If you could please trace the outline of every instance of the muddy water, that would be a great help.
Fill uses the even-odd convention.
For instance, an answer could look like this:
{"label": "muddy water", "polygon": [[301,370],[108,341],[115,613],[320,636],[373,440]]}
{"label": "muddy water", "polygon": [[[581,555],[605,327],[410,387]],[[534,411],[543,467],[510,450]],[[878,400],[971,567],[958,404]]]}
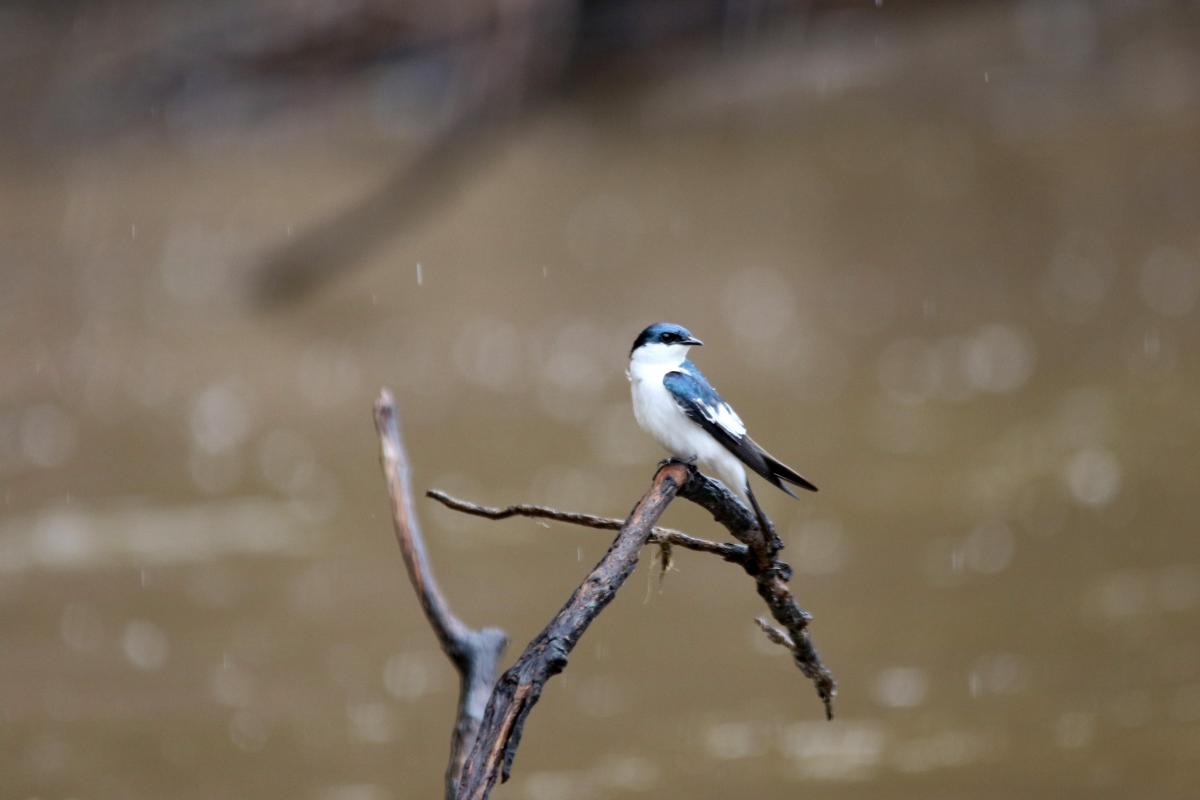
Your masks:
{"label": "muddy water", "polygon": [[[744,415],[754,435],[822,487],[799,502],[760,492],[782,531],[820,650],[841,681],[837,720],[825,724],[812,690],[751,623],[761,608],[745,578],[716,560],[684,553],[661,588],[643,567],[586,637],[531,719],[506,797],[1194,797],[1200,784],[1200,512],[1196,511],[1200,309],[1200,95],[1194,19],[1150,14],[1098,19],[1081,9],[1046,21],[1025,6],[879,22],[839,16],[703,68],[576,97],[527,121],[416,223],[307,299],[263,311],[248,290],[261,255],[369,192],[398,146],[365,96],[344,98],[324,122],[172,123],[86,146],[10,145],[0,199],[5,254],[0,279],[0,797],[297,797],[361,800],[437,795],[456,686],[413,602],[391,539],[369,409],[379,385],[395,389],[420,487],[440,487],[483,502],[531,501],[620,516],[632,505],[660,456],[634,428],[622,369],[630,340],[648,320],[682,321],[709,343],[695,359]],[[606,545],[604,534],[524,521],[484,523],[421,504],[430,547],[448,594],[467,621],[503,625],[520,644],[538,630]],[[719,535],[701,513],[676,504],[666,521],[698,535]],[[5,95],[17,110],[38,110],[34,91]],[[28,67],[42,56],[32,44],[15,57]]]}

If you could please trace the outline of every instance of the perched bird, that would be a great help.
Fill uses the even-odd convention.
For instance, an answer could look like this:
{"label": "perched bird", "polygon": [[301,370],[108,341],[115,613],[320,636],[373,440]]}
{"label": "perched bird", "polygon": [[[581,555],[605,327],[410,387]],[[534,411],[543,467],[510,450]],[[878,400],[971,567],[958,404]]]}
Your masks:
{"label": "perched bird", "polygon": [[747,435],[745,425],[730,405],[719,395],[700,371],[687,357],[689,348],[704,344],[684,327],[661,321],[651,325],[641,332],[632,346],[627,374],[631,384],[632,404],[637,423],[664,447],[673,459],[690,463],[700,462],[712,468],[727,486],[750,501],[765,531],[766,519],[751,489],[746,472],[746,466],[781,490],[796,497],[784,482],[812,491],[818,488],[792,469],[770,455]]}

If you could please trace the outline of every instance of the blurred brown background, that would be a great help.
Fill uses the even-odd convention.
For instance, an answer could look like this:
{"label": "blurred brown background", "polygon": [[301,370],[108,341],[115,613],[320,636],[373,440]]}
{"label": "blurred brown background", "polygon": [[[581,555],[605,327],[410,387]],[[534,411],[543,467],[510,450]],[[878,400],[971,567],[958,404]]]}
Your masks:
{"label": "blurred brown background", "polygon": [[[391,536],[369,406],[381,384],[396,390],[420,488],[436,486],[491,504],[524,501],[621,516],[645,487],[659,454],[633,424],[623,370],[630,341],[651,320],[680,321],[710,343],[695,357],[764,443],[823,488],[801,501],[760,493],[781,528],[821,653],[842,681],[836,720],[825,724],[810,686],[752,624],[760,604],[741,575],[714,559],[684,553],[660,592],[644,566],[589,633],[530,720],[512,779],[496,797],[1193,798],[1200,783],[1200,519],[1194,495],[1200,476],[1200,7],[1193,3],[1063,2],[977,3],[547,3],[113,2],[6,3],[0,10],[0,790],[3,798],[290,798],[382,800],[438,795],[457,683],[413,601]],[[605,534],[525,521],[478,522],[420,502],[434,560],[454,605],[471,624],[502,624],[523,647],[607,545]],[[665,524],[717,536],[705,515],[679,502]]]}

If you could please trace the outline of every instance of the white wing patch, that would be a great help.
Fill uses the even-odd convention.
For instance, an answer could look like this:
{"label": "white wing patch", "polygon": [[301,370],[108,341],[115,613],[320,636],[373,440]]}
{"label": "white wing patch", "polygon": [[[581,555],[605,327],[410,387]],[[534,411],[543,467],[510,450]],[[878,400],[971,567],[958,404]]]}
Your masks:
{"label": "white wing patch", "polygon": [[746,427],[740,418],[728,403],[723,402],[715,407],[702,401],[697,404],[705,418],[718,425],[737,439],[745,434]]}

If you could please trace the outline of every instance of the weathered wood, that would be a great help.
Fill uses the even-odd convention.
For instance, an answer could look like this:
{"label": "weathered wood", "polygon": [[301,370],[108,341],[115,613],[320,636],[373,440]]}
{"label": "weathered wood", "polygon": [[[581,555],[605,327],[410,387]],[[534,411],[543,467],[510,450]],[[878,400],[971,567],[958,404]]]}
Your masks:
{"label": "weathered wood", "polygon": [[540,698],[546,682],[565,668],[569,655],[589,625],[611,601],[637,564],[641,551],[650,538],[656,521],[689,477],[686,465],[670,463],[659,469],[649,490],[633,509],[611,546],[562,608],[496,684],[473,749],[464,768],[459,789],[460,800],[481,800],[488,796],[498,777],[507,780],[529,712]]}
{"label": "weathered wood", "polygon": [[375,403],[374,414],[381,445],[381,461],[390,498],[394,530],[410,580],[424,612],[442,648],[460,674],[460,691],[455,723],[451,739],[450,756],[445,775],[446,800],[454,800],[464,762],[475,741],[499,666],[499,660],[507,644],[507,635],[497,628],[472,629],[453,613],[439,587],[426,553],[424,542],[412,504],[411,475],[406,453],[400,434],[394,402],[390,392],[384,389]]}
{"label": "weathered wood", "polygon": [[[798,605],[788,585],[792,569],[777,557],[783,545],[765,514],[752,512],[721,483],[705,476],[690,465],[674,462],[661,464],[650,487],[624,521],[528,504],[497,508],[481,506],[432,489],[427,495],[452,509],[491,519],[521,516],[556,520],[593,528],[619,531],[611,546],[551,621],[529,644],[511,668],[495,681],[499,660],[508,640],[499,628],[472,629],[453,614],[434,577],[412,505],[411,480],[392,397],[385,389],[375,404],[375,419],[381,442],[381,459],[391,500],[393,524],[408,574],[426,617],[445,652],[461,675],[460,695],[445,782],[448,800],[486,800],[497,780],[507,780],[530,711],[539,700],[547,681],[566,667],[568,657],[592,621],[603,611],[635,568],[644,545],[655,542],[665,549],[673,545],[714,555],[741,566],[755,581],[757,591],[781,630],[762,619],[756,620],[771,640],[791,651],[797,667],[813,682],[830,718],[837,685],[813,645],[807,628],[812,617]],[[705,507],[741,544],[715,542],[654,525],[676,495]]]}

